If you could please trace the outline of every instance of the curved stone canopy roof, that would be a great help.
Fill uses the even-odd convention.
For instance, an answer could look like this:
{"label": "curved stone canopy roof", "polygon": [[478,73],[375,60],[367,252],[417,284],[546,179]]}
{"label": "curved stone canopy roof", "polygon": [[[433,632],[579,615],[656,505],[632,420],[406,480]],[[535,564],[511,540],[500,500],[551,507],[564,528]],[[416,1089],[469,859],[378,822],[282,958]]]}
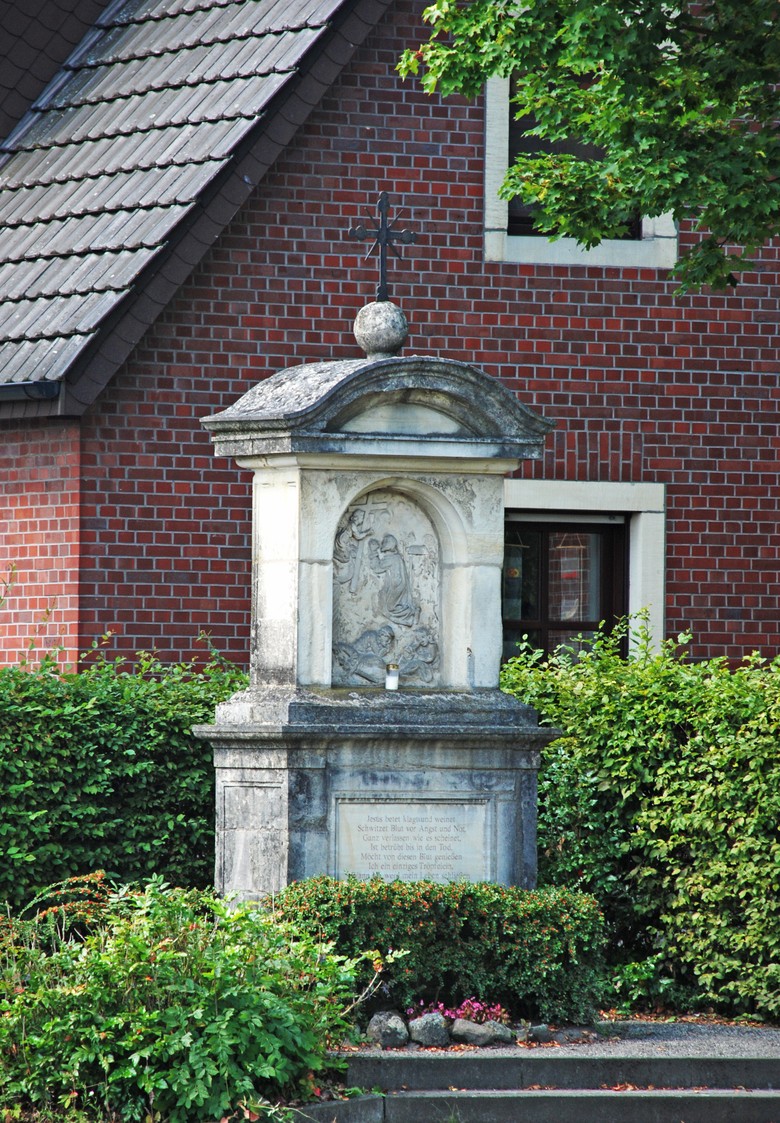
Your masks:
{"label": "curved stone canopy roof", "polygon": [[355,447],[370,440],[395,438],[453,442],[474,446],[486,442],[495,448],[491,455],[533,457],[541,455],[543,440],[554,424],[538,415],[495,379],[474,366],[449,359],[413,356],[314,363],[288,368],[255,386],[226,410],[202,421],[221,454],[237,456],[312,450],[342,450],[347,439]]}

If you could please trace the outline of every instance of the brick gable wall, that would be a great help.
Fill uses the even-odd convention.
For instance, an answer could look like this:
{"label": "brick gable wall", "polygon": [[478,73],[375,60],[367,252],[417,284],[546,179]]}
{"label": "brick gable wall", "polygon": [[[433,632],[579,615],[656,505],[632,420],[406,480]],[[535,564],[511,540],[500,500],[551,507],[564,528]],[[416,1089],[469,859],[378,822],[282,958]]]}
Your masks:
{"label": "brick gable wall", "polygon": [[249,606],[249,473],[215,458],[197,420],[231,403],[255,381],[293,363],[357,355],[350,331],[355,312],[376,290],[376,266],[346,234],[384,188],[418,234],[418,244],[403,248],[403,263],[391,258],[391,294],[412,321],[407,353],[422,352],[469,360],[501,378],[529,405],[558,422],[543,463],[525,468],[528,475],[550,479],[664,482],[668,499],[667,617],[669,633],[693,626],[696,656],[778,648],[778,366],[776,348],[780,260],[776,247],[763,252],[763,268],[731,295],[673,298],[673,285],[654,271],[484,263],[482,249],[484,112],[481,105],[427,98],[413,82],[400,83],[392,69],[403,47],[420,38],[417,9],[400,2],[370,40],[254,196],[83,423],[82,644],[114,627],[119,650],[156,646],[165,657],[190,657],[200,628],[209,628],[216,646],[241,662],[246,658]]}

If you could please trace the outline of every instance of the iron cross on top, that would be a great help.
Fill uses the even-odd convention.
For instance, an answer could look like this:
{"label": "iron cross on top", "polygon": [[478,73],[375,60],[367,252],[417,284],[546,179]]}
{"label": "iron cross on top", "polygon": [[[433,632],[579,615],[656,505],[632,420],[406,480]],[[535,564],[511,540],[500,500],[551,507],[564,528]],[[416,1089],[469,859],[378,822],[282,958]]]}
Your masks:
{"label": "iron cross on top", "polygon": [[389,200],[386,192],[382,192],[378,200],[379,222],[373,219],[374,231],[361,224],[349,230],[349,237],[362,242],[374,234],[374,240],[368,252],[368,257],[378,245],[379,251],[380,277],[376,300],[381,303],[389,300],[387,282],[387,251],[389,247],[400,259],[400,255],[394,243],[410,244],[416,241],[416,234],[410,230],[396,231],[392,223],[388,222]]}

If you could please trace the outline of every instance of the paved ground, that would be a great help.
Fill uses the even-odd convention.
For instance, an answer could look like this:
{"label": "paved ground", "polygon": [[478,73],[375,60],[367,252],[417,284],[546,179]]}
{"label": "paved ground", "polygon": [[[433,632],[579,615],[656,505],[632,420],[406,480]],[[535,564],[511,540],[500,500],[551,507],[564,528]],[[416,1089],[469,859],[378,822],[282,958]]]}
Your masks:
{"label": "paved ground", "polygon": [[[780,1026],[724,1023],[691,1018],[672,1021],[632,1019],[600,1022],[587,1034],[587,1041],[580,1043],[532,1046],[531,1051],[553,1051],[558,1055],[575,1055],[585,1053],[590,1056],[639,1057],[667,1056],[688,1057],[780,1057]],[[504,1048],[493,1047],[483,1051],[489,1055],[517,1055],[528,1047],[508,1046]],[[381,1054],[382,1050],[362,1047],[359,1052]],[[391,1050],[391,1052],[403,1052],[407,1050]]]}
{"label": "paved ground", "polygon": [[591,1055],[636,1057],[651,1056],[705,1056],[780,1057],[780,1027],[713,1023],[682,1020],[672,1022],[630,1020],[601,1023],[595,1028],[600,1031],[596,1040],[584,1045],[560,1045],[555,1051],[559,1053],[570,1053],[585,1050]]}

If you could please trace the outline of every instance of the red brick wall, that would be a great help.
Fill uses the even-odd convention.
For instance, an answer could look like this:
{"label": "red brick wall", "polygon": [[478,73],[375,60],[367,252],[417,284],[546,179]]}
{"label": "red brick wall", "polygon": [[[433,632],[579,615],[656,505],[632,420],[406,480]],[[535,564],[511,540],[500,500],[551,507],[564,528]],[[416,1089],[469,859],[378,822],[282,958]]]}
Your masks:
{"label": "red brick wall", "polygon": [[0,600],[7,580],[11,586],[0,608],[0,665],[14,664],[25,658],[36,662],[41,654],[61,649],[60,659],[73,662],[77,653],[79,525],[79,447],[78,426],[68,422],[49,425],[33,424],[0,427]]}
{"label": "red brick wall", "polygon": [[247,661],[249,627],[249,502],[251,474],[214,457],[198,419],[225,407],[250,386],[232,373],[230,347],[202,323],[200,311],[179,305],[165,316],[130,366],[122,370],[96,408],[83,420],[83,463],[81,619],[82,645],[111,631],[114,635],[106,649],[131,656],[138,650],[155,650],[164,661],[205,657],[207,648],[198,635],[208,632],[220,652],[242,665]]}
{"label": "red brick wall", "polygon": [[411,5],[401,2],[368,43],[186,287],[87,421],[84,437],[85,482],[83,607],[84,638],[116,626],[125,649],[156,644],[163,653],[188,655],[199,627],[210,627],[217,645],[233,655],[245,652],[248,608],[248,474],[214,458],[196,420],[232,401],[256,380],[294,363],[359,354],[350,333],[354,314],[376,291],[376,264],[345,234],[386,189],[419,239],[390,262],[391,296],[408,312],[412,333],[407,351],[468,359],[504,380],[526,403],[558,422],[543,463],[525,470],[547,479],[644,481],[668,484],[668,630],[694,627],[696,656],[778,648],[778,365],[776,348],[780,259],[776,246],[762,254],[762,272],[750,275],[734,294],[673,298],[674,285],[656,270],[502,265],[482,261],[484,108],[455,98],[443,104],[393,74],[399,52],[421,34]]}

